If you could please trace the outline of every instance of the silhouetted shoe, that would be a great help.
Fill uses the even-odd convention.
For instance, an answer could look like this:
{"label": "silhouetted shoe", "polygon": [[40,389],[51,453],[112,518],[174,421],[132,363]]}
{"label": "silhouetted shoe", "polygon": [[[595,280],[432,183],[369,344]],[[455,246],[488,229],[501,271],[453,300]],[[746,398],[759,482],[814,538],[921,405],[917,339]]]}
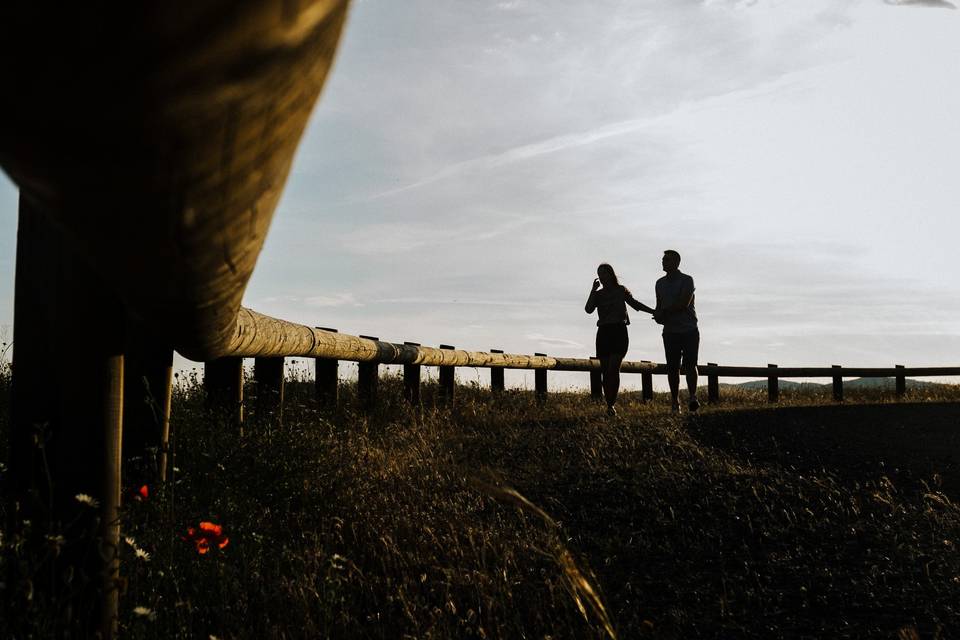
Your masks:
{"label": "silhouetted shoe", "polygon": [[696,397],[690,399],[688,406],[689,411],[693,413],[697,412],[700,407],[700,403]]}
{"label": "silhouetted shoe", "polygon": [[608,406],[607,409],[607,416],[611,417],[615,417],[617,416],[617,412],[614,406]]}
{"label": "silhouetted shoe", "polygon": [[681,412],[681,408],[679,402],[677,403],[673,403],[671,406],[671,412],[675,414],[680,414]]}

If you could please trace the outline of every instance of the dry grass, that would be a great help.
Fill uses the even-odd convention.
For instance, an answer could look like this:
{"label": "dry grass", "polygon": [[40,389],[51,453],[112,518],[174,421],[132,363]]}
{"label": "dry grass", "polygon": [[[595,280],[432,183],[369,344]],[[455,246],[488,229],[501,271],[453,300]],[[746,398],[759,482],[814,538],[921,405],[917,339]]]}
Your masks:
{"label": "dry grass", "polygon": [[[957,404],[844,407],[809,417],[824,398],[782,395],[789,408],[765,409],[765,393],[726,394],[724,405],[690,421],[670,417],[661,398],[646,407],[628,393],[619,420],[609,421],[581,394],[555,394],[541,407],[526,394],[508,393],[495,404],[485,390],[460,387],[454,411],[409,410],[399,398],[399,381],[385,379],[381,406],[369,417],[349,410],[322,417],[312,410],[309,385],[290,384],[284,427],[249,427],[242,438],[203,411],[198,387],[188,381],[177,390],[173,423],[178,471],[173,483],[125,509],[125,532],[151,559],[137,558],[134,545],[126,547],[122,626],[128,638],[223,638],[491,638],[716,637],[895,637],[899,632],[946,638],[960,629],[960,498],[955,491],[956,458],[928,456],[950,438],[942,415],[960,415]],[[180,535],[202,519],[222,524],[231,544],[201,557]],[[940,424],[915,454],[881,445],[911,415],[917,435],[925,433],[925,422]],[[0,623],[20,630],[32,624],[26,617]],[[948,389],[938,400],[956,400],[960,394]],[[343,387],[345,406],[352,406],[351,387]],[[851,439],[842,434],[846,424],[855,424]]]}

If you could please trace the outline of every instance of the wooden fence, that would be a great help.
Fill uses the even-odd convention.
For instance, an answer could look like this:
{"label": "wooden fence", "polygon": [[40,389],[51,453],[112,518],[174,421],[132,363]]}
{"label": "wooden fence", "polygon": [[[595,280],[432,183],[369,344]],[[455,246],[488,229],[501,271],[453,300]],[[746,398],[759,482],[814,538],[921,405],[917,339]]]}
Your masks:
{"label": "wooden fence", "polygon": [[[282,417],[284,364],[285,357],[305,357],[315,359],[315,391],[318,407],[329,409],[337,404],[339,383],[338,366],[340,360],[358,362],[357,397],[362,406],[368,408],[376,402],[380,365],[403,365],[404,396],[412,403],[420,402],[421,367],[437,367],[439,384],[438,399],[440,404],[451,404],[455,397],[455,371],[457,367],[490,369],[490,388],[495,393],[504,391],[504,369],[535,370],[535,395],[543,400],[548,394],[548,371],[576,371],[590,373],[591,396],[601,398],[600,362],[595,358],[562,358],[539,353],[531,355],[505,353],[499,350],[469,351],[446,345],[431,347],[410,342],[392,343],[374,337],[343,334],[334,329],[301,325],[272,318],[242,308],[240,327],[231,347],[232,354],[205,362],[205,385],[212,403],[232,412],[238,424],[243,422],[242,366],[244,357],[255,358],[254,377],[258,390],[257,410],[260,415]],[[833,400],[843,402],[843,377],[891,377],[896,379],[896,396],[904,396],[906,376],[960,376],[960,367],[923,367],[907,368],[901,365],[888,368],[840,367],[783,367],[773,364],[762,367],[723,366],[709,363],[697,366],[699,374],[707,378],[707,400],[712,403],[720,402],[719,378],[766,378],[769,402],[779,401],[779,378],[832,378]],[[643,401],[653,399],[653,376],[667,374],[666,365],[647,361],[624,361],[621,367],[621,373],[640,374]]]}

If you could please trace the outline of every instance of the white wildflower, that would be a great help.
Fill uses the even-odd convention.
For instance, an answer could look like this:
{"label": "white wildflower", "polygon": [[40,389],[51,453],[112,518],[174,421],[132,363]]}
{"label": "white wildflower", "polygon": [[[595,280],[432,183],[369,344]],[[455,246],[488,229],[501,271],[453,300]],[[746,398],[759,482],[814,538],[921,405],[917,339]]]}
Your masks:
{"label": "white wildflower", "polygon": [[156,616],[154,611],[146,607],[138,606],[133,609],[133,613],[138,616],[144,617],[150,620],[154,620]]}
{"label": "white wildflower", "polygon": [[145,561],[150,561],[151,557],[150,553],[139,547],[136,543],[135,539],[131,537],[125,537],[124,540],[134,551],[136,557],[141,559]]}
{"label": "white wildflower", "polygon": [[75,495],[75,500],[81,503],[89,506],[95,508],[99,506],[99,504],[97,500],[91,496],[83,493]]}

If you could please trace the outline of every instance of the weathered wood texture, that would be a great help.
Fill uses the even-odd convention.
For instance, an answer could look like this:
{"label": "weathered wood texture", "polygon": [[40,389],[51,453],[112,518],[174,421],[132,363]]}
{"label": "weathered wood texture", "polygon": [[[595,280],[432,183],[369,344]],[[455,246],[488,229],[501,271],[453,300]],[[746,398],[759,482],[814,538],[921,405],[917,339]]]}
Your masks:
{"label": "weathered wood texture", "polygon": [[[243,308],[240,313],[237,332],[229,346],[230,355],[245,356],[284,355],[290,357],[319,357],[361,362],[377,362],[383,364],[418,364],[424,366],[442,366],[523,369],[542,369],[589,372],[600,368],[599,360],[592,358],[569,358],[503,353],[497,350],[487,352],[436,348],[406,343],[399,344],[341,333],[335,333],[277,319]],[[699,375],[709,376],[769,378],[833,378],[837,372],[831,367],[780,367],[773,370],[767,367],[726,366],[708,364],[698,366]],[[847,377],[944,376],[960,375],[960,367],[932,367],[894,368],[844,367],[841,374]],[[621,373],[646,373],[662,375],[667,373],[666,365],[644,361],[624,361],[621,366]]]}
{"label": "weathered wood texture", "polygon": [[129,309],[184,355],[201,361],[221,356],[236,330],[237,312],[291,165],[293,155],[331,64],[348,1],[197,0],[189,3],[126,3],[98,11],[85,4],[15,3],[5,8],[0,23],[0,71],[7,99],[0,101],[0,163],[13,181],[36,201]]}
{"label": "weathered wood texture", "polygon": [[[58,619],[49,621],[65,635],[88,638],[99,632],[108,638],[116,627],[118,595],[118,560],[123,384],[124,315],[122,306],[55,227],[22,194],[18,234],[14,313],[17,343],[14,350],[8,490],[10,530],[19,530],[22,520],[32,521],[26,550],[44,561],[32,575],[10,577],[5,598],[14,603],[26,595],[21,589],[30,579],[32,598]],[[68,536],[58,553],[52,553],[48,533]],[[74,499],[77,494],[88,494],[100,504],[92,508]]]}

